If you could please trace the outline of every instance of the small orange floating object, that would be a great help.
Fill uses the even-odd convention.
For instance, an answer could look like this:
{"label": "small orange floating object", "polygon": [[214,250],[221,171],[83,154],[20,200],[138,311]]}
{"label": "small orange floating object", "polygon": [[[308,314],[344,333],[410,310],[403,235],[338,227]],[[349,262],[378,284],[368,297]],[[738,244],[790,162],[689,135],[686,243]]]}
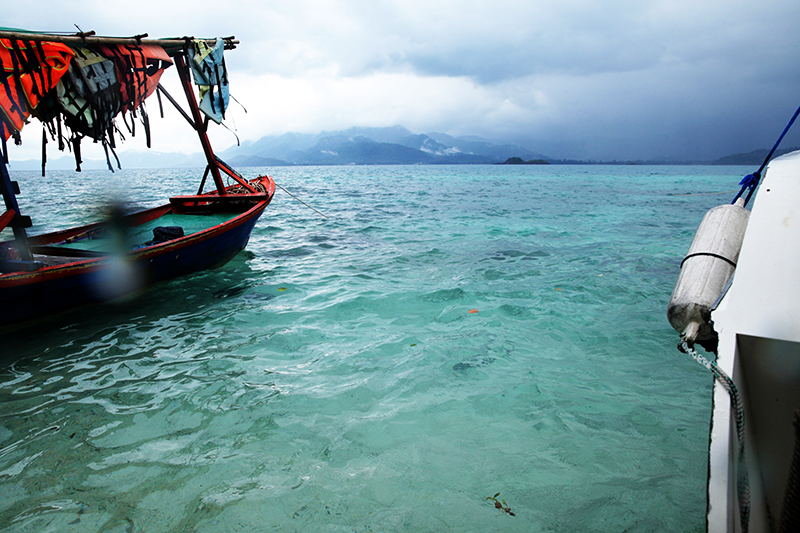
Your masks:
{"label": "small orange floating object", "polygon": [[470,309],[468,312],[472,314],[473,314],[480,312],[476,309]]}
{"label": "small orange floating object", "polygon": [[563,290],[559,288],[555,288],[556,291],[561,291]]}

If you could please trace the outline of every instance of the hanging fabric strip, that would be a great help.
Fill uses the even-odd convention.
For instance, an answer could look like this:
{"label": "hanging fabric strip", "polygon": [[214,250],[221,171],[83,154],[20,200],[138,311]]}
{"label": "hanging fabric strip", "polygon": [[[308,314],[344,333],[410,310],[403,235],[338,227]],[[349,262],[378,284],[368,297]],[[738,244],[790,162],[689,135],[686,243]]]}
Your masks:
{"label": "hanging fabric strip", "polygon": [[195,84],[198,85],[200,96],[199,109],[209,118],[219,125],[225,117],[225,113],[229,100],[229,85],[227,72],[224,60],[224,42],[221,38],[217,38],[215,45],[211,48],[203,40],[192,40],[192,46],[188,47],[189,63]]}
{"label": "hanging fabric strip", "polygon": [[100,53],[114,62],[123,102],[123,109],[135,113],[144,100],[155,91],[163,71],[171,65],[172,61],[166,52],[160,46],[152,45],[104,45],[99,47]]}
{"label": "hanging fabric strip", "polygon": [[7,123],[13,129],[5,128],[3,134],[5,139],[22,129],[32,109],[38,105],[39,101],[58,81],[67,71],[70,59],[75,54],[69,47],[61,43],[49,42],[35,43],[5,39],[0,39],[0,108]]}

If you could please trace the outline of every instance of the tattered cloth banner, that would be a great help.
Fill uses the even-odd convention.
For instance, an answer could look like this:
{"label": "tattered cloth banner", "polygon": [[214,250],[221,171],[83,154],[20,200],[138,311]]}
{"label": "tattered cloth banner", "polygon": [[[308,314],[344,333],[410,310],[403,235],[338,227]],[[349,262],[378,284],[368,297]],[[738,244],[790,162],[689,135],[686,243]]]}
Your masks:
{"label": "tattered cloth banner", "polygon": [[223,55],[224,49],[224,41],[218,37],[213,48],[209,47],[204,40],[192,40],[192,46],[188,48],[189,62],[195,84],[199,87],[200,99],[199,108],[205,115],[218,124],[222,123],[229,100],[229,83]]}
{"label": "tattered cloth banner", "polygon": [[100,52],[114,62],[122,96],[123,111],[127,110],[134,111],[155,91],[164,70],[174,63],[162,47],[148,44],[128,45],[100,46]]}
{"label": "tattered cloth banner", "polygon": [[4,142],[15,132],[20,132],[26,120],[42,98],[52,89],[67,72],[69,64],[74,52],[64,44],[52,42],[34,42],[5,39],[0,39],[0,108],[2,112],[0,123],[0,136]]}
{"label": "tattered cloth banner", "polygon": [[97,140],[103,140],[110,132],[113,120],[121,108],[121,96],[113,62],[86,48],[75,48],[76,55],[71,63],[68,75],[63,78],[57,87],[58,100],[66,118],[66,123],[73,131]]}

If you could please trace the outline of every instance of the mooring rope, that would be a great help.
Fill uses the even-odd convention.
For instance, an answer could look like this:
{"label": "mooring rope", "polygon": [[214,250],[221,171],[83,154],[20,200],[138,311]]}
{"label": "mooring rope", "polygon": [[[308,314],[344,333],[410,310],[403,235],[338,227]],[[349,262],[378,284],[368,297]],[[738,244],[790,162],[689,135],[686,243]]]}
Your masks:
{"label": "mooring rope", "polygon": [[742,188],[730,204],[735,204],[739,197],[747,190],[749,190],[744,203],[746,206],[754,192],[761,178],[762,172],[769,162],[783,139],[797,118],[800,113],[800,106],[798,108],[786,126],[776,142],[766,157],[760,168],[755,172],[746,176],[741,180],[740,184]]}
{"label": "mooring rope", "polygon": [[738,389],[732,379],[714,362],[709,360],[698,353],[684,340],[678,348],[689,355],[697,362],[709,370],[724,389],[728,392],[733,410],[737,433],[738,447],[737,456],[737,491],[741,530],[744,533],[748,532],[750,509],[750,495],[749,482],[745,457],[745,430],[744,407]]}
{"label": "mooring rope", "polygon": [[327,219],[330,218],[329,217],[301,200],[276,182],[275,185],[290,196],[305,206]]}
{"label": "mooring rope", "polygon": [[[276,182],[275,183],[276,186],[288,194],[293,198],[305,206],[327,219],[330,218],[298,198]],[[266,187],[261,183],[256,180],[252,180],[247,183],[259,192],[263,193],[267,193]],[[228,188],[229,193],[245,194],[249,191],[243,186],[237,185]]]}

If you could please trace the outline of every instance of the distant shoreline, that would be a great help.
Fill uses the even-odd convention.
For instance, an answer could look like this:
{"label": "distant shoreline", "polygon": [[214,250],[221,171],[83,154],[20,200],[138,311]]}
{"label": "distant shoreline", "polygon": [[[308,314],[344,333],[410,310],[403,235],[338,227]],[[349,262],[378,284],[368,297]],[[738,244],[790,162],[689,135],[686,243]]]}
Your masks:
{"label": "distant shoreline", "polygon": [[[435,165],[578,165],[681,166],[760,166],[768,154],[768,150],[758,150],[745,154],[736,154],[710,161],[693,160],[689,161],[657,160],[619,160],[605,161],[537,158],[528,160],[515,156],[502,161],[461,162],[442,160],[436,160],[428,162],[409,162],[385,160],[362,161],[357,163],[315,162],[290,163],[282,160],[242,156],[235,156],[225,160],[235,168],[311,166],[340,166]],[[145,152],[129,153],[121,152],[119,156],[123,169],[177,169],[202,168],[206,165],[202,154],[174,154],[154,152],[150,153]],[[9,171],[41,171],[41,161],[33,159],[21,160],[10,160]],[[73,156],[65,156],[47,161],[46,170],[75,170],[75,165]],[[88,170],[107,170],[107,161],[98,159],[84,159],[81,167]],[[774,158],[799,149],[800,148],[789,148],[775,151]]]}
{"label": "distant shoreline", "polygon": [[499,164],[506,165],[548,165],[552,163],[544,159],[537,159],[526,161],[519,157],[510,157],[504,162]]}
{"label": "distant shoreline", "polygon": [[[671,167],[686,166],[724,166],[757,167],[762,163],[725,163],[703,162],[614,162],[555,161],[542,164],[528,164],[516,165],[512,164],[506,166],[655,166]],[[504,163],[423,163],[406,164],[402,163],[369,163],[365,164],[284,164],[262,165],[232,165],[238,169],[250,168],[313,167],[341,167],[356,166],[360,167],[411,166],[504,166]],[[202,171],[205,167],[199,164],[195,165],[176,166],[172,165],[158,166],[126,165],[122,157],[122,169],[114,168],[115,172],[130,170],[187,170],[194,169]],[[12,161],[8,168],[9,172],[41,172],[41,163],[21,165],[17,162]],[[104,161],[83,161],[82,166],[82,171],[105,171],[111,173]],[[46,172],[57,171],[76,171],[74,166],[67,167],[47,164]]]}

